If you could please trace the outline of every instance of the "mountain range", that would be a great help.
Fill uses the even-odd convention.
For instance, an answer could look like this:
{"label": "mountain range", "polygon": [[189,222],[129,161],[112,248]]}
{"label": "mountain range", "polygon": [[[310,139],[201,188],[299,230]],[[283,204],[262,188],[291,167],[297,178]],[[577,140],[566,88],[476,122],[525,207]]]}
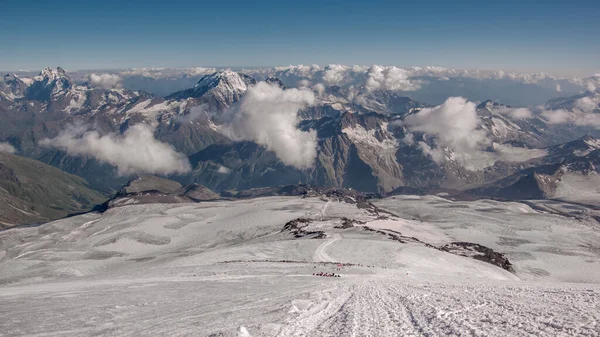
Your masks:
{"label": "mountain range", "polygon": [[[578,123],[552,123],[541,113],[525,108],[516,108],[490,101],[482,102],[474,107],[472,135],[485,135],[481,142],[468,148],[478,157],[463,158],[455,139],[440,131],[435,132],[415,123],[427,114],[438,113],[445,107],[414,100],[398,90],[370,90],[365,87],[321,86],[290,88],[276,77],[255,77],[229,70],[204,75],[193,87],[161,97],[151,93],[120,88],[103,88],[87,82],[76,84],[62,68],[48,68],[30,79],[7,73],[0,85],[0,142],[10,143],[17,151],[13,158],[28,157],[85,179],[87,186],[99,193],[89,200],[98,200],[97,195],[111,196],[134,177],[134,172],[121,172],[109,161],[89,153],[73,153],[64,148],[43,145],[43,140],[54,139],[73,126],[84,126],[101,136],[121,137],[135,125],[149,125],[157,141],[167,144],[190,161],[190,170],[185,173],[166,174],[168,178],[185,185],[198,184],[217,192],[296,184],[355,189],[364,192],[385,194],[418,191],[449,190],[458,195],[515,199],[556,197],[562,177],[577,175],[584,178],[598,174],[598,129]],[[260,79],[284,92],[310,92],[315,101],[300,108],[297,115],[297,131],[315,135],[316,153],[312,167],[301,168],[286,164],[273,150],[257,141],[233,136],[228,132],[231,115],[241,109],[249,90],[257,85]],[[547,101],[543,111],[565,110],[567,114],[576,114],[581,98],[597,99],[598,92],[587,92],[583,94]],[[448,125],[449,134],[464,119],[457,115]],[[483,158],[486,164],[471,168],[474,158]]]}

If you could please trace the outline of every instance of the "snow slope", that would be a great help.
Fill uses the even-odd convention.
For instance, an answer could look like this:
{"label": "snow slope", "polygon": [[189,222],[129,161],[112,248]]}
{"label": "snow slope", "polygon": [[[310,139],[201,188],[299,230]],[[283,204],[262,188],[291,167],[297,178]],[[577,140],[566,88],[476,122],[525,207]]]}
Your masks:
{"label": "snow slope", "polygon": [[410,226],[399,223],[376,223],[373,227],[390,228],[406,228],[407,235],[423,236],[434,242],[460,241],[475,242],[504,253],[515,266],[516,274],[523,280],[540,280],[551,282],[597,283],[600,279],[600,246],[598,246],[600,225],[594,218],[580,219],[535,210],[523,203],[480,200],[471,202],[451,201],[440,197],[430,196],[419,197],[409,196],[396,196],[377,201],[376,205],[389,210],[402,218],[416,219],[412,221],[402,220]]}
{"label": "snow slope", "polygon": [[[569,255],[570,261],[556,260],[553,253],[538,253],[536,249],[552,240],[564,251],[572,252],[587,241],[598,242],[600,233],[582,229],[592,224],[562,217],[565,229],[556,223],[533,228],[553,217],[517,203],[493,204],[498,210],[490,216],[477,218],[485,204],[470,203],[441,212],[437,206],[447,204],[439,197],[408,197],[380,200],[378,205],[398,215],[372,212],[352,205],[322,198],[270,197],[238,201],[224,201],[182,205],[173,204],[131,205],[111,209],[103,214],[85,214],[30,228],[17,228],[0,232],[0,336],[72,336],[95,335],[126,336],[328,336],[471,335],[492,336],[521,335],[573,335],[596,336],[600,327],[600,276],[589,270],[598,269],[599,254]],[[457,256],[431,247],[458,240],[487,244],[509,256],[516,267],[516,274],[478,260]],[[497,245],[498,217],[504,216],[512,227],[517,216],[526,216],[530,229],[523,233],[532,245]],[[528,271],[533,262],[511,256],[514,247],[522,254],[527,250],[551,275],[538,275]],[[398,231],[422,241],[402,243],[364,227]],[[297,238],[283,226],[297,217],[312,219]],[[341,226],[343,216],[358,221],[352,226]],[[341,274],[340,278],[312,276],[320,272]],[[555,272],[549,266],[558,262],[565,272]],[[315,233],[322,232],[326,237],[317,240]],[[558,234],[573,235],[564,241]]]}

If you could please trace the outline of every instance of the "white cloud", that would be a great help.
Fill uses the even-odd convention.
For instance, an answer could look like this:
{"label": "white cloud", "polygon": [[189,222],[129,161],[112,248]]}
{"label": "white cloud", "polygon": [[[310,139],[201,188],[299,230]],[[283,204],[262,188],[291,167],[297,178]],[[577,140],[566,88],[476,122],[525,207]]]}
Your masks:
{"label": "white cloud", "polygon": [[596,74],[586,79],[585,82],[586,89],[589,91],[595,91],[599,89],[600,89],[600,74]]}
{"label": "white cloud", "polygon": [[[312,77],[314,73],[320,70],[320,67],[317,65],[305,65],[299,64],[301,65],[293,65],[282,67],[276,67],[272,69],[279,73],[283,73],[287,75],[291,75],[310,78]],[[254,69],[249,71],[255,71]],[[267,72],[271,70],[267,70]]]}
{"label": "white cloud", "polygon": [[99,74],[93,73],[89,75],[89,81],[92,86],[99,87],[106,89],[120,88],[122,85],[122,79],[119,75],[113,74]]}
{"label": "white cloud", "polygon": [[559,109],[555,110],[548,110],[542,111],[541,115],[546,119],[548,123],[553,124],[564,124],[569,122],[570,118],[570,112],[564,109]]}
{"label": "white cloud", "polygon": [[505,72],[501,70],[496,70],[491,76],[491,78],[497,79],[501,79],[505,77]]}
{"label": "white cloud", "polygon": [[310,81],[306,79],[303,79],[297,82],[298,88],[307,88],[311,86],[311,82]]}
{"label": "white cloud", "polygon": [[253,141],[264,146],[273,151],[285,164],[294,166],[301,169],[313,167],[317,153],[317,139],[315,131],[306,132],[296,128],[299,121],[298,114],[299,110],[315,103],[315,97],[313,92],[307,89],[283,89],[260,81],[257,85],[250,87],[239,103],[227,115],[230,125],[223,130],[227,134],[234,139]]}
{"label": "white cloud", "polygon": [[[408,145],[417,145],[425,154],[430,156],[432,160],[439,164],[449,160],[455,161],[470,170],[478,170],[492,165],[497,161],[523,161],[546,154],[541,150],[532,150],[513,147],[507,144],[500,145],[492,142],[492,137],[487,131],[481,127],[482,122],[477,113],[475,103],[469,102],[463,97],[450,97],[442,105],[431,108],[425,108],[416,113],[406,116],[404,120],[396,123],[405,127],[407,131],[402,141]],[[526,119],[532,111],[508,108],[505,112]],[[417,137],[416,133],[423,133],[421,137]]]}
{"label": "white cloud", "polygon": [[578,85],[584,88],[588,91],[594,92],[595,91],[599,89],[600,89],[600,73],[598,73],[586,78],[574,78],[570,79],[570,82],[576,85]]}
{"label": "white cloud", "polygon": [[134,68],[120,72],[120,76],[137,76],[148,77],[156,79],[163,79],[180,77],[185,76],[197,76],[209,74],[216,72],[217,68],[193,67],[191,68]]}
{"label": "white cloud", "polygon": [[590,126],[600,130],[600,113],[596,112],[600,109],[600,94],[596,93],[595,95],[583,97],[575,101],[574,108],[570,111],[565,109],[549,110],[545,110],[541,112],[541,116],[545,118],[549,124],[572,124],[580,126]]}
{"label": "white cloud", "polygon": [[514,147],[507,145],[502,145],[495,143],[493,145],[494,153],[498,159],[503,161],[510,162],[520,162],[529,160],[535,158],[541,157],[547,155],[547,150],[541,149],[531,149]]}
{"label": "white cloud", "polygon": [[[382,90],[417,90],[427,79],[415,79],[415,77],[432,77],[437,78],[441,81],[453,78],[470,78],[482,80],[508,80],[520,83],[535,84],[552,89],[557,89],[558,80],[569,80],[573,83],[591,89],[600,87],[600,74],[586,79],[578,79],[566,77],[558,77],[545,73],[524,73],[471,69],[454,69],[432,66],[404,68],[377,65],[373,66],[391,73],[390,81],[391,87],[401,87],[397,89],[388,89],[384,81],[370,80],[369,72],[372,67],[368,67],[357,65],[330,64],[323,68],[316,65],[307,66],[303,65],[293,65],[282,67],[251,69],[244,69],[243,72],[259,78],[264,78],[268,76],[274,76],[280,78],[288,85],[296,84],[303,79],[308,79],[314,84],[320,82],[329,85],[367,87],[367,80],[370,88],[376,87]],[[409,81],[405,82],[404,73]]]}
{"label": "white cloud", "polygon": [[502,114],[507,115],[513,119],[530,119],[534,117],[534,115],[532,111],[526,108],[517,108],[501,107],[499,108],[495,108],[494,111],[495,112]]}
{"label": "white cloud", "polygon": [[350,69],[348,66],[343,65],[331,64],[326,67],[323,76],[323,80],[327,83],[333,85],[337,85],[343,83],[346,79],[346,75]]}
{"label": "white cloud", "polygon": [[317,92],[319,94],[317,95],[321,95],[325,92],[326,88],[325,85],[321,83],[318,83],[312,86],[313,91]]}
{"label": "white cloud", "polygon": [[369,91],[380,90],[407,91],[412,91],[420,89],[418,83],[409,80],[410,72],[404,69],[398,68],[393,66],[389,67],[385,67],[374,65],[368,71],[368,77],[365,84],[365,88]]}
{"label": "white cloud", "polygon": [[16,149],[10,143],[4,142],[0,142],[0,153],[11,153],[11,154],[16,152]]}
{"label": "white cloud", "polygon": [[231,173],[232,170],[222,165],[219,165],[218,170],[217,168],[217,173],[223,174],[227,174]]}
{"label": "white cloud", "polygon": [[572,124],[580,126],[590,126],[600,130],[600,113],[586,112],[576,109],[570,111],[563,109],[559,109],[557,110],[550,110],[542,111],[541,115],[546,119],[548,123],[553,124]]}
{"label": "white cloud", "polygon": [[210,119],[210,113],[208,104],[203,104],[198,106],[194,106],[189,109],[189,113],[184,115],[178,115],[177,120],[179,123],[183,123],[198,120],[206,120]]}
{"label": "white cloud", "polygon": [[479,161],[483,148],[491,144],[485,131],[479,128],[481,121],[477,114],[475,103],[469,102],[463,97],[450,97],[442,105],[431,108],[426,108],[414,114],[408,115],[401,124],[412,132],[420,132],[435,137],[436,148],[432,147],[424,141],[417,142],[423,152],[431,156],[438,164],[442,162],[446,156],[445,149],[449,149],[453,152],[453,156],[464,166],[471,169],[481,168]]}
{"label": "white cloud", "polygon": [[65,151],[71,155],[83,155],[93,157],[100,161],[116,166],[120,175],[126,175],[136,173],[165,174],[185,173],[190,171],[190,165],[186,156],[176,151],[171,145],[163,143],[154,138],[153,128],[146,124],[137,124],[132,126],[122,135],[112,133],[101,136],[97,131],[81,126],[73,126],[60,133],[56,138],[40,140],[40,145],[54,147]]}
{"label": "white cloud", "polygon": [[177,74],[184,74],[190,76],[194,76],[210,74],[216,72],[215,68],[195,67],[194,67],[192,68],[186,68],[178,69]]}
{"label": "white cloud", "polygon": [[600,108],[600,95],[596,95],[594,96],[583,97],[575,101],[575,107],[576,107],[584,112],[589,113],[590,113]]}
{"label": "white cloud", "polygon": [[403,139],[403,142],[409,145],[413,145],[415,141],[414,139],[414,135],[411,133],[406,133]]}

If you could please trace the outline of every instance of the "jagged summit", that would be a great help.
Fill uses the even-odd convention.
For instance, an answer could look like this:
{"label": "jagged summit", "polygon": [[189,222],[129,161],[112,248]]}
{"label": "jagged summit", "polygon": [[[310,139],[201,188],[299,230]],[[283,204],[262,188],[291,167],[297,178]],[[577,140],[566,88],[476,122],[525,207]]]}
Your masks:
{"label": "jagged summit", "polygon": [[587,134],[575,140],[556,146],[552,147],[555,148],[569,148],[582,147],[590,149],[600,149],[600,140],[589,134]]}
{"label": "jagged summit", "polygon": [[487,110],[491,111],[495,108],[510,108],[510,106],[499,103],[493,101],[488,99],[477,106],[477,110]]}
{"label": "jagged summit", "polygon": [[256,80],[247,75],[229,70],[224,70],[203,76],[196,85],[192,88],[177,92],[166,97],[170,99],[205,98],[209,100],[215,100],[217,104],[223,107],[228,107],[240,98],[245,93],[249,86],[255,84]]}
{"label": "jagged summit", "polygon": [[272,76],[265,78],[265,82],[272,85],[275,85],[281,88],[285,88],[285,86],[282,81],[279,78]]}
{"label": "jagged summit", "polygon": [[14,81],[20,78],[15,74],[10,74],[8,73],[4,75],[4,81],[7,82]]}
{"label": "jagged summit", "polygon": [[34,82],[27,88],[26,95],[27,99],[41,100],[43,101],[48,100],[52,97],[57,97],[66,94],[73,85],[72,81],[67,75],[64,69],[58,67],[54,69],[48,67],[42,70],[38,76],[34,77]]}
{"label": "jagged summit", "polygon": [[7,97],[11,99],[19,98],[23,97],[24,93],[27,88],[28,84],[15,74],[7,74],[3,76],[4,82],[5,86],[6,84],[5,90],[0,90],[0,92],[4,92]]}
{"label": "jagged summit", "polygon": [[229,70],[224,71],[216,72],[212,74],[203,76],[195,86],[194,88],[200,92],[204,92],[215,89],[234,92],[246,92],[248,85],[257,83],[254,79],[247,75]]}
{"label": "jagged summit", "polygon": [[600,140],[590,135],[585,135],[585,136],[569,142],[554,146],[548,148],[549,155],[548,158],[560,158],[558,159],[554,159],[554,161],[562,161],[567,158],[576,157],[580,157],[585,156],[594,151],[600,149]]}
{"label": "jagged summit", "polygon": [[61,78],[68,78],[66,72],[63,68],[59,67],[55,69],[54,69],[50,67],[47,67],[41,71],[39,75],[39,77],[46,78],[51,80],[55,80]]}

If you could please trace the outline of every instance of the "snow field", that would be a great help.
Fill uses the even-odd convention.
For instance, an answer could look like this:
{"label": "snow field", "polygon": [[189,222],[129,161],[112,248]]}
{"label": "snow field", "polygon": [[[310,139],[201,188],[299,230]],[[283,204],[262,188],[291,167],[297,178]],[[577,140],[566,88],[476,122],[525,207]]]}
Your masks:
{"label": "snow field", "polygon": [[[581,246],[600,241],[592,223],[538,212],[523,204],[483,201],[461,204],[434,197],[401,197],[378,200],[377,205],[397,215],[382,218],[348,204],[317,198],[271,197],[247,200],[190,204],[131,205],[112,209],[103,214],[86,214],[31,228],[12,229],[0,232],[0,336],[72,336],[95,335],[126,336],[411,336],[464,335],[487,336],[568,335],[597,336],[600,329],[600,277],[595,270],[599,255]],[[401,243],[356,223],[353,228],[337,228],[341,216],[366,222],[364,226],[400,232],[436,246],[453,241],[472,241],[507,254],[515,266],[515,274],[481,261],[442,252],[418,242]],[[310,235],[298,238],[282,228],[286,222],[300,217],[314,219],[305,229],[325,232],[325,239],[314,239]],[[320,272],[341,274],[340,278],[312,276]]]}

